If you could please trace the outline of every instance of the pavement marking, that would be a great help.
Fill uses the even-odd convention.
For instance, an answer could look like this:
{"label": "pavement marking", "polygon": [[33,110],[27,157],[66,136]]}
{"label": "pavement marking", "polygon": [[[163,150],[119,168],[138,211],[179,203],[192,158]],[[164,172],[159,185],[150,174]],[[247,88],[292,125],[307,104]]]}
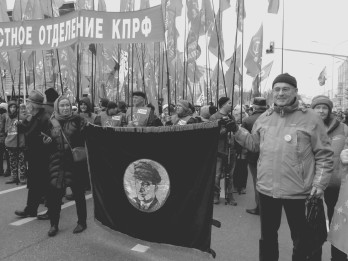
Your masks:
{"label": "pavement marking", "polygon": [[[29,218],[24,218],[19,220],[12,223],[10,223],[10,225],[15,226],[19,226],[38,219],[35,217],[27,217]],[[61,206],[61,209],[64,209],[71,206],[75,205],[75,201],[70,201]],[[85,196],[86,200],[92,198],[92,194],[89,194]],[[46,210],[43,211],[38,213],[38,215],[40,215],[46,213]]]}
{"label": "pavement marking", "polygon": [[7,190],[1,191],[0,190],[0,195],[3,194],[4,194],[14,191],[26,188],[28,186],[25,185],[23,186],[15,187]]}
{"label": "pavement marking", "polygon": [[132,250],[138,252],[145,253],[150,247],[139,244],[138,244],[131,249]]}

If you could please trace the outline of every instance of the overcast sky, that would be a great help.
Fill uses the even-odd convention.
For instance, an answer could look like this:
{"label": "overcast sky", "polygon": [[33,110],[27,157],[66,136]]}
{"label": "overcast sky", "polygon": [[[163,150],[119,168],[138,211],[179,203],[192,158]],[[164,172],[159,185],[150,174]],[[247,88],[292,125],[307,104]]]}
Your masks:
{"label": "overcast sky", "polygon": [[[284,48],[348,55],[348,35],[347,31],[348,19],[348,0],[284,0],[285,4]],[[284,71],[294,75],[298,81],[299,92],[309,96],[313,96],[328,90],[336,89],[337,83],[337,68],[344,60],[329,56],[308,54],[284,51]],[[251,37],[255,34],[262,23],[264,30],[264,41],[263,66],[274,59],[273,67],[269,79],[262,82],[262,90],[270,89],[273,80],[281,71],[281,50],[276,49],[275,54],[266,54],[265,51],[268,47],[270,41],[275,41],[275,48],[282,48],[282,6],[283,0],[280,0],[280,9],[277,15],[267,13],[268,0],[245,0],[246,19],[244,21],[244,56],[246,55],[250,42]],[[236,17],[235,10],[235,0],[230,0],[232,6],[223,13],[223,25],[225,49],[225,59],[229,58],[233,53]],[[178,41],[178,48],[183,50],[184,37],[184,6],[181,18],[177,17],[177,26],[181,35]],[[119,12],[119,0],[105,0],[107,11]],[[319,86],[317,78],[323,67],[327,66],[327,81],[323,87]],[[250,76],[244,75],[244,89],[250,89],[252,80]],[[204,51],[198,61],[202,66],[205,62]],[[205,39],[201,36],[200,43],[201,47],[205,50]],[[150,0],[151,6],[160,4],[160,0]],[[211,67],[215,67],[216,58],[211,56]],[[213,0],[216,11],[220,0]],[[9,10],[13,5],[13,0],[8,0]],[[140,0],[136,0],[136,6],[139,6]],[[241,35],[237,41],[241,42]],[[182,0],[185,5],[186,0]]]}

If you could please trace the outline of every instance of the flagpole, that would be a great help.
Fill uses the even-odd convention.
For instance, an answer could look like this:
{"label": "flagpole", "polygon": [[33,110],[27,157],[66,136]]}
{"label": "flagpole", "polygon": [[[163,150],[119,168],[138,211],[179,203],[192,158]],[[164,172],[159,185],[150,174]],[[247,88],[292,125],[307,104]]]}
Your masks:
{"label": "flagpole", "polygon": [[[243,97],[244,86],[243,75],[243,66],[241,66],[241,76],[240,83],[239,83],[241,86],[241,103],[242,105]],[[241,61],[243,61],[244,47],[244,29],[242,24],[242,38],[241,55]],[[243,119],[242,116],[242,108],[241,111],[241,119]],[[238,3],[238,14],[239,12],[239,5]],[[243,21],[242,21],[243,23],[245,22]],[[238,31],[238,26],[237,29]],[[235,71],[235,66],[234,69]],[[244,6],[243,7],[244,9]],[[233,83],[234,85],[234,82]]]}
{"label": "flagpole", "polygon": [[1,67],[0,69],[0,73],[1,83],[3,95],[5,101],[7,101],[5,91],[3,80]]}
{"label": "flagpole", "polygon": [[36,58],[36,51],[33,51],[34,56],[33,59],[33,87],[35,91],[36,80],[35,82],[35,72]]}
{"label": "flagpole", "polygon": [[[233,64],[233,68],[232,85],[232,89],[231,100],[232,104],[231,109],[231,113],[232,115],[234,104],[234,98],[235,82],[235,78],[236,64],[237,46],[238,35],[239,19],[239,12],[240,10],[239,3],[238,1],[237,18],[236,25],[235,40],[234,47]],[[241,29],[244,31],[244,28]]]}
{"label": "flagpole", "polygon": [[285,0],[283,0],[283,4],[282,13],[283,13],[282,20],[282,52],[281,67],[281,73],[283,73],[283,69],[284,53],[284,22],[285,18],[284,13],[285,13],[284,11],[285,7],[284,9],[284,4]]}
{"label": "flagpole", "polygon": [[43,65],[44,78],[44,82],[45,90],[47,89],[46,76],[45,63],[45,59],[44,52],[42,49],[42,53]]}

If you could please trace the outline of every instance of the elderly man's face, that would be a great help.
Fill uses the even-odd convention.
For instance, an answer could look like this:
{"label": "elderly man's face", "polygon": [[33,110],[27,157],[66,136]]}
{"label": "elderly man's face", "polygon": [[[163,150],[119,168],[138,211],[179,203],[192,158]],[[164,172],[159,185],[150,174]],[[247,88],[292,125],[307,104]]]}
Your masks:
{"label": "elderly man's face", "polygon": [[277,104],[279,106],[285,106],[290,105],[296,96],[298,91],[295,87],[287,83],[280,82],[275,84],[272,91],[273,95],[273,99],[276,105]]}
{"label": "elderly man's face", "polygon": [[157,190],[157,185],[153,184],[149,181],[145,181],[137,179],[135,179],[136,190],[137,196],[140,201],[149,201],[155,198],[155,194]]}

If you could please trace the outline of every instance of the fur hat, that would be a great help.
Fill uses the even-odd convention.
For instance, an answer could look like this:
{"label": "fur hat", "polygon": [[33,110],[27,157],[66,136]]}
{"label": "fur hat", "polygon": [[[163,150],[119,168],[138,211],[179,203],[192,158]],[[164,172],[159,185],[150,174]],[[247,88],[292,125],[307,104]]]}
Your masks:
{"label": "fur hat", "polygon": [[209,119],[211,115],[209,111],[210,106],[208,105],[204,105],[206,106],[201,107],[200,112],[200,116],[205,119]]}
{"label": "fur hat", "polygon": [[295,87],[296,89],[297,87],[297,82],[296,78],[287,73],[283,73],[285,74],[281,74],[277,76],[274,80],[272,86],[272,90],[274,86],[277,83],[287,83]]}
{"label": "fur hat", "polygon": [[107,110],[117,108],[117,104],[115,102],[111,101],[109,101],[107,105]]}
{"label": "fur hat", "polygon": [[319,96],[315,96],[312,100],[311,107],[313,110],[317,105],[322,104],[327,105],[331,113],[333,106],[333,102],[329,99],[330,98],[324,95],[317,95]]}
{"label": "fur hat", "polygon": [[59,96],[58,92],[53,88],[49,88],[44,92],[45,94],[47,103],[48,102],[54,102]]}
{"label": "fur hat", "polygon": [[268,105],[266,103],[266,99],[263,97],[254,97],[252,105],[255,106],[264,106]]}
{"label": "fur hat", "polygon": [[134,91],[132,94],[132,96],[139,96],[144,98],[145,100],[146,98],[146,94],[144,92],[138,91]]}
{"label": "fur hat", "polygon": [[109,100],[110,99],[105,98],[101,98],[100,101],[102,107],[107,107]]}
{"label": "fur hat", "polygon": [[222,108],[224,104],[228,102],[230,99],[227,97],[221,97],[218,101],[219,108]]}
{"label": "fur hat", "polygon": [[2,108],[6,110],[8,110],[8,104],[6,103],[0,103],[0,108]]}
{"label": "fur hat", "polygon": [[30,102],[35,104],[42,105],[44,101],[44,96],[41,91],[36,90],[32,90],[29,94],[29,97],[26,99]]}
{"label": "fur hat", "polygon": [[176,103],[179,104],[185,109],[185,111],[190,109],[190,103],[186,100],[181,100]]}

